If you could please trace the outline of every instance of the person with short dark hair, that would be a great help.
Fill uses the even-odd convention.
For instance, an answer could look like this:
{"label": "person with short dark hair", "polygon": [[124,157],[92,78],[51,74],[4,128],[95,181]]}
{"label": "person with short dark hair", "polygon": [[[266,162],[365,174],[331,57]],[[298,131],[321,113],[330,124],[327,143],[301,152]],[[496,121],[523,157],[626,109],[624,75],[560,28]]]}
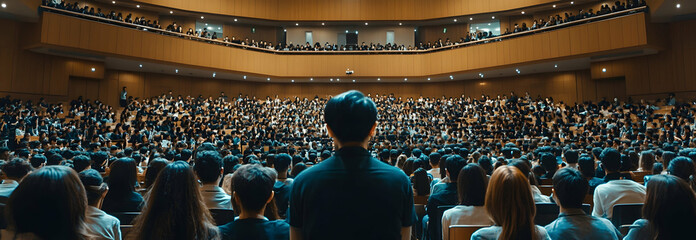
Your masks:
{"label": "person with short dark hair", "polygon": [[29,174],[33,169],[31,165],[25,160],[21,158],[15,158],[1,166],[2,172],[5,178],[0,185],[0,202],[5,203],[12,193],[19,185],[23,178]]}
{"label": "person with short dark hair", "polygon": [[434,179],[441,179],[442,177],[440,174],[440,166],[441,154],[437,152],[434,152],[429,155],[429,163],[431,167],[431,169],[427,172],[432,175]]}
{"label": "person with short dark hair", "polygon": [[222,177],[223,169],[223,165],[222,158],[217,151],[205,150],[197,153],[193,169],[201,183],[200,191],[206,206],[211,209],[232,209],[231,197],[219,187],[219,183]]}
{"label": "person with short dark hair", "polygon": [[236,170],[232,177],[233,191],[233,195],[239,209],[239,217],[234,221],[218,227],[223,240],[250,239],[284,240],[289,239],[289,224],[281,220],[276,220],[270,221],[264,216],[264,212],[268,204],[270,204],[274,197],[274,193],[273,188],[276,181],[276,174],[272,169],[256,164],[247,164]]}
{"label": "person with short dark hair", "polygon": [[136,164],[134,160],[130,158],[124,157],[113,162],[110,167],[110,173],[107,182],[109,190],[102,204],[102,210],[108,213],[121,212],[139,212],[141,209],[144,202],[143,197],[135,191],[135,187],[137,180],[137,175]]}
{"label": "person with short dark hair", "polygon": [[593,197],[594,206],[592,216],[603,217],[611,219],[614,205],[618,204],[639,203],[644,202],[646,190],[644,186],[639,184],[632,180],[622,179],[619,172],[621,155],[617,150],[612,148],[607,148],[601,152],[600,158],[606,174],[605,179],[606,183],[599,185],[595,190]]}
{"label": "person with short dark hair", "polygon": [[79,155],[72,158],[73,162],[73,167],[75,171],[79,173],[87,169],[90,169],[92,163],[91,162],[90,158],[84,155]]}
{"label": "person with short dark hair", "polygon": [[681,156],[673,159],[670,163],[667,170],[670,175],[676,176],[687,182],[695,190],[694,186],[696,186],[692,177],[696,170],[694,165],[693,160],[687,157],[681,157]]}
{"label": "person with short dark hair", "polygon": [[457,186],[458,197],[459,201],[457,206],[447,210],[443,213],[442,220],[442,235],[444,240],[449,240],[449,227],[452,225],[494,225],[484,206],[488,178],[483,169],[478,164],[470,163],[461,169],[458,177]]}
{"label": "person with short dark hair", "polygon": [[85,223],[87,206],[86,193],[84,187],[75,171],[68,167],[62,166],[46,166],[26,176],[11,196],[5,209],[6,218],[8,222],[8,228],[1,231],[3,239],[66,239],[85,240],[92,238],[87,232]]}
{"label": "person with short dark hair", "polygon": [[696,198],[692,189],[686,182],[676,176],[666,175],[655,175],[648,184],[646,197],[642,212],[643,219],[639,219],[632,224],[629,231],[624,240],[641,240],[664,239],[693,239],[693,227],[696,226]]}
{"label": "person with short dark hair", "polygon": [[430,193],[430,184],[432,180],[431,176],[430,176],[424,168],[419,168],[414,171],[412,178],[411,176],[411,180],[414,190],[414,194],[417,196],[428,196]]}
{"label": "person with short dark hair", "polygon": [[553,154],[549,153],[543,153],[541,156],[540,160],[540,164],[544,169],[546,172],[545,174],[541,176],[541,179],[551,179],[555,173],[558,169],[558,163],[555,156]]}
{"label": "person with short dark hair", "polygon": [[108,190],[107,186],[104,182],[99,172],[93,169],[87,169],[78,174],[80,179],[86,190],[88,205],[86,215],[87,232],[99,239],[117,240],[121,240],[120,221],[113,216],[107,214],[103,211],[100,208]]}
{"label": "person with short dark hair", "polygon": [[451,155],[446,160],[446,176],[452,181],[445,183],[438,183],[432,188],[440,190],[434,190],[429,197],[426,207],[427,219],[425,216],[422,220],[428,224],[427,228],[430,239],[441,239],[442,237],[441,221],[442,217],[441,212],[437,210],[439,206],[452,205],[456,205],[459,201],[457,191],[457,182],[461,169],[467,164],[465,159],[458,155]]}
{"label": "person with short dark hair", "polygon": [[169,163],[166,159],[160,158],[155,158],[148,163],[148,166],[146,170],[145,175],[144,187],[148,189],[150,188],[156,179],[161,170],[165,168]]}
{"label": "person with short dark hair", "polygon": [[43,154],[36,154],[32,156],[29,161],[32,166],[34,169],[38,169],[46,165],[47,159]]}
{"label": "person with short dark hair", "polygon": [[288,170],[292,161],[291,155],[283,153],[275,156],[274,159],[274,167],[276,171],[278,176],[273,188],[275,201],[278,211],[278,215],[284,219],[288,216],[286,215],[289,204],[290,191],[292,187],[293,179],[288,177]]}
{"label": "person with short dark hair", "polygon": [[568,165],[566,167],[577,169],[578,167],[579,156],[577,151],[575,150],[569,150],[565,152],[564,155],[565,160]]}
{"label": "person with short dark hair", "polygon": [[603,179],[595,177],[595,163],[594,159],[586,155],[579,158],[578,163],[578,169],[582,174],[584,178],[588,181],[589,186],[588,190],[588,194],[594,194],[596,187],[604,183]]}
{"label": "person with short dark hair", "polygon": [[358,91],[349,91],[331,98],[327,103],[324,110],[324,117],[329,135],[334,139],[334,144],[338,150],[333,156],[306,170],[294,179],[290,200],[288,219],[291,226],[291,239],[329,239],[339,236],[343,238],[360,238],[366,236],[375,239],[411,239],[411,226],[417,221],[413,201],[413,191],[408,177],[401,171],[372,157],[367,149],[370,138],[374,135],[377,124],[377,108],[373,101]]}
{"label": "person with short dark hair", "polygon": [[586,214],[582,209],[583,201],[589,187],[589,183],[578,170],[571,168],[562,168],[553,176],[553,198],[560,208],[559,218],[544,227],[552,239],[560,239],[617,240],[621,239],[622,235],[608,219],[594,217]]}

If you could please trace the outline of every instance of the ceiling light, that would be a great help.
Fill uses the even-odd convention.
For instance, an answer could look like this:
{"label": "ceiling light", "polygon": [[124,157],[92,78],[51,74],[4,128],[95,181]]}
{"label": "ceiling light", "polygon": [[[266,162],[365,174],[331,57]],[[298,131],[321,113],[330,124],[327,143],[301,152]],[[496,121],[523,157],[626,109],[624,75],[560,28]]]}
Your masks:
{"label": "ceiling light", "polygon": [[141,64],[139,64],[139,67],[142,68],[144,66]]}
{"label": "ceiling light", "polygon": [[355,34],[358,34],[358,31],[355,31]]}
{"label": "ceiling light", "polygon": [[299,26],[299,23],[294,24],[297,26]]}
{"label": "ceiling light", "polygon": [[207,22],[206,24],[205,22],[205,26],[208,26]]}
{"label": "ceiling light", "polygon": [[214,78],[216,77],[216,73],[214,72],[212,75],[213,79]]}
{"label": "ceiling light", "polygon": [[417,32],[417,29],[414,29],[414,32]]}
{"label": "ceiling light", "polygon": [[333,78],[331,78],[330,81],[333,82]]}
{"label": "ceiling light", "polygon": [[323,26],[326,24],[324,23],[320,24]]}
{"label": "ceiling light", "polygon": [[136,5],[137,8],[140,8],[140,5]]}
{"label": "ceiling light", "polygon": [[201,19],[204,19],[204,16],[201,16]]}
{"label": "ceiling light", "polygon": [[173,14],[173,11],[169,11],[170,14]]}
{"label": "ceiling light", "polygon": [[268,78],[267,77],[267,81],[270,81],[272,79]]}
{"label": "ceiling light", "polygon": [[[676,8],[681,8],[681,4],[679,3],[677,3],[676,6]],[[3,3],[3,9],[5,7]]]}
{"label": "ceiling light", "polygon": [[7,7],[6,3],[4,3],[0,4],[0,5],[2,8],[6,8]]}
{"label": "ceiling light", "polygon": [[237,22],[239,20],[235,18],[234,21]]}
{"label": "ceiling light", "polygon": [[607,72],[607,70],[608,69],[604,68],[603,67],[602,72]]}
{"label": "ceiling light", "polygon": [[353,78],[352,82],[356,82],[355,78],[354,80]]}
{"label": "ceiling light", "polygon": [[220,28],[222,27],[218,27],[218,30],[222,29]]}
{"label": "ceiling light", "polygon": [[399,23],[399,26],[403,25],[401,24],[403,23]]}
{"label": "ceiling light", "polygon": [[284,32],[287,32],[286,28],[285,30],[284,28]]}
{"label": "ceiling light", "polygon": [[367,21],[365,24],[366,25],[368,25]]}
{"label": "ceiling light", "polygon": [[91,69],[92,72],[95,72],[96,70],[93,66]]}
{"label": "ceiling light", "polygon": [[432,80],[430,79],[432,78],[427,78],[428,81]]}
{"label": "ceiling light", "polygon": [[574,3],[575,2],[571,1],[570,4],[573,5]]}
{"label": "ceiling light", "polygon": [[112,4],[116,4],[116,1],[112,1]]}
{"label": "ceiling light", "polygon": [[523,11],[520,13],[524,15],[525,13],[525,11]]}
{"label": "ceiling light", "polygon": [[495,19],[495,16],[492,16],[492,19]]}
{"label": "ceiling light", "polygon": [[313,81],[313,78],[310,78],[310,81]]}
{"label": "ceiling light", "polygon": [[474,18],[470,17],[469,20],[472,21],[473,19]]}
{"label": "ceiling light", "polygon": [[556,5],[554,3],[553,8],[556,8]]}
{"label": "ceiling light", "polygon": [[457,19],[454,19],[454,22],[457,22]]}
{"label": "ceiling light", "polygon": [[290,81],[293,83],[296,81],[294,79]]}
{"label": "ceiling light", "polygon": [[407,81],[408,79],[409,78],[404,78],[404,81]]}
{"label": "ceiling light", "polygon": [[350,31],[347,30],[344,32],[348,33]]}
{"label": "ceiling light", "polygon": [[177,69],[175,69],[175,73],[178,73],[180,71]]}
{"label": "ceiling light", "polygon": [[246,74],[244,77],[243,75],[243,79],[245,79],[246,81],[247,77]]}
{"label": "ceiling light", "polygon": [[449,76],[450,79],[454,79],[452,75]]}
{"label": "ceiling light", "polygon": [[377,81],[381,81],[381,78],[377,78]]}
{"label": "ceiling light", "polygon": [[554,68],[558,68],[558,65],[556,64],[555,63]]}
{"label": "ceiling light", "polygon": [[340,81],[341,80],[337,78],[336,81]]}
{"label": "ceiling light", "polygon": [[521,73],[519,69],[514,70],[519,74]]}

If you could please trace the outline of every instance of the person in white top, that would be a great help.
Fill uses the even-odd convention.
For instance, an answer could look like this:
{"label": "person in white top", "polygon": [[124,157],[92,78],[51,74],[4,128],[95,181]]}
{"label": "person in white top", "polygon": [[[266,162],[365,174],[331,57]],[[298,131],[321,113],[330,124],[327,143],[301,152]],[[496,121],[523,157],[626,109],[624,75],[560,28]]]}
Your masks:
{"label": "person in white top", "polygon": [[193,168],[201,183],[202,184],[200,189],[203,200],[206,206],[210,209],[232,209],[231,198],[223,189],[218,186],[222,176],[223,170],[223,163],[220,154],[216,151],[202,151],[197,153],[194,166]]}
{"label": "person in white top", "polygon": [[429,155],[429,162],[432,168],[427,172],[433,176],[433,179],[440,179],[441,177],[440,170],[440,166],[439,168],[441,156],[439,153],[435,152],[434,152]]}
{"label": "person in white top", "polygon": [[[609,180],[607,183],[599,185],[595,190],[593,197],[594,208],[593,209],[592,215],[596,217],[602,217],[611,219],[613,211],[613,207],[617,204],[643,203],[646,195],[646,187],[632,180],[620,179],[618,180]],[[621,162],[620,164],[621,155],[616,149],[610,148],[606,148],[600,156],[602,164],[607,176],[619,173]]]}
{"label": "person in white top", "polygon": [[458,177],[457,188],[459,201],[459,205],[444,212],[442,220],[442,226],[443,240],[449,240],[449,227],[453,225],[475,225],[492,226],[493,222],[490,217],[484,206],[488,178],[483,169],[477,164],[470,163],[461,169]]}
{"label": "person in white top", "polygon": [[83,170],[79,175],[81,181],[85,187],[88,204],[85,221],[87,226],[87,232],[95,237],[92,239],[107,240],[121,240],[120,221],[116,218],[99,209],[100,208],[108,190],[107,186],[104,182],[99,172],[93,169]]}
{"label": "person in white top", "polygon": [[32,171],[32,167],[30,163],[23,159],[19,158],[15,158],[2,166],[2,172],[6,179],[2,181],[2,184],[0,184],[0,198],[5,198],[5,201],[17,187],[22,179]]}
{"label": "person in white top", "polygon": [[550,237],[544,228],[534,224],[534,217],[536,209],[527,177],[518,169],[512,166],[501,166],[495,170],[491,177],[489,184],[486,191],[485,207],[495,225],[490,227],[482,228],[473,233],[471,237],[472,240],[522,239],[550,240]]}

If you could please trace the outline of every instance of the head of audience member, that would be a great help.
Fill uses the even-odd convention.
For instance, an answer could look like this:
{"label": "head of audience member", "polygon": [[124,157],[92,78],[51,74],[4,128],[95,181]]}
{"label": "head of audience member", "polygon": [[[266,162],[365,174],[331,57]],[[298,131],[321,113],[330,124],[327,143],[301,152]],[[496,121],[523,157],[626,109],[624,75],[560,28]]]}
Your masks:
{"label": "head of audience member", "polygon": [[307,165],[304,165],[306,164],[300,162],[300,163],[295,164],[292,169],[290,174],[291,174],[292,177],[295,178],[303,171],[306,169],[307,169]]}
{"label": "head of audience member", "polygon": [[572,168],[562,168],[554,175],[552,180],[553,184],[553,196],[555,201],[559,204],[561,208],[568,209],[581,209],[585,196],[589,189],[589,184],[580,171]]}
{"label": "head of audience member", "polygon": [[484,170],[478,164],[470,163],[463,167],[460,171],[457,181],[457,188],[459,203],[459,205],[472,206],[484,206],[485,202],[486,190],[488,183],[488,178]]}
{"label": "head of audience member", "polygon": [[607,148],[602,151],[600,158],[602,164],[602,168],[605,170],[606,174],[615,173],[620,171],[621,165],[621,155],[616,149],[612,148]]}
{"label": "head of audience member", "polygon": [[487,188],[485,200],[485,207],[495,224],[503,228],[498,239],[534,239],[536,230],[534,223],[534,218],[536,210],[530,187],[526,177],[517,168],[510,166],[502,166],[495,170],[491,177]]}
{"label": "head of audience member", "polygon": [[541,155],[540,163],[546,172],[546,177],[551,178],[557,170],[558,168],[558,163],[554,155],[549,153],[545,153]]}
{"label": "head of audience member", "polygon": [[29,161],[34,169],[38,169],[46,165],[47,159],[43,154],[34,154]]}
{"label": "head of audience member", "polygon": [[693,226],[696,226],[696,198],[693,191],[686,181],[674,176],[668,175],[656,175],[648,182],[645,202],[642,211],[643,218],[647,220],[652,230],[652,236],[646,236],[650,239],[687,239],[693,237]]}
{"label": "head of audience member", "polygon": [[359,91],[352,90],[338,95],[330,99],[327,103],[324,110],[324,116],[329,134],[335,141],[340,148],[346,146],[361,146],[365,149],[369,139],[375,132],[377,117],[377,109],[375,103],[369,98],[365,96]]}
{"label": "head of audience member", "polygon": [[91,162],[90,158],[84,155],[79,155],[74,157],[73,158],[73,167],[76,172],[82,172],[82,171],[90,168],[91,166]]}
{"label": "head of audience member", "polygon": [[417,170],[413,172],[413,177],[412,175],[411,179],[415,193],[418,196],[426,196],[430,194],[430,184],[431,180],[429,175],[428,175],[426,170],[422,168],[418,168]]}
{"label": "head of audience member", "polygon": [[136,239],[140,240],[149,239],[210,239],[218,235],[213,218],[203,202],[196,176],[189,164],[183,161],[177,161],[166,166],[157,177],[148,194],[145,205],[140,216],[135,219],[133,233]]}
{"label": "head of audience member", "polygon": [[92,166],[91,168],[96,170],[100,172],[104,172],[105,169],[104,169],[109,156],[107,152],[103,151],[98,151],[100,152],[95,152],[90,155],[91,160],[92,162]]}
{"label": "head of audience member", "polygon": [[441,158],[441,154],[437,152],[434,152],[429,155],[429,164],[430,164],[432,168],[439,168]]}
{"label": "head of audience member", "polygon": [[84,186],[86,191],[87,199],[89,205],[97,208],[101,208],[102,203],[108,191],[107,183],[104,183],[100,173],[93,169],[88,169],[83,171],[78,174],[81,181]]}
{"label": "head of audience member", "polygon": [[676,158],[677,155],[674,152],[670,151],[663,151],[662,156],[662,162],[663,166],[664,166],[668,167],[671,160],[675,158]]}
{"label": "head of audience member", "polygon": [[86,227],[85,223],[87,203],[86,192],[76,172],[68,167],[62,166],[46,166],[26,176],[10,197],[5,211],[9,230],[17,234],[18,239],[22,239],[21,234],[33,234],[40,239],[90,239],[86,234]]}
{"label": "head of audience member", "polygon": [[668,173],[689,182],[691,181],[691,177],[694,173],[695,169],[693,161],[689,158],[680,156],[673,159],[669,164],[668,169]]}
{"label": "head of audience member", "polygon": [[586,179],[590,179],[594,177],[595,175],[595,160],[588,156],[584,156],[579,158],[578,163],[578,169]]}
{"label": "head of audience member", "polygon": [[292,157],[288,154],[283,153],[275,156],[274,167],[278,174],[278,178],[287,178],[287,173],[289,168],[292,161]]}
{"label": "head of audience member", "polygon": [[642,171],[652,171],[654,163],[655,163],[655,157],[652,151],[642,151],[640,155],[639,161],[640,167]]}
{"label": "head of audience member", "polygon": [[491,175],[493,171],[493,164],[490,158],[486,156],[480,156],[477,161],[478,164],[483,168],[487,175]]}
{"label": "head of audience member", "polygon": [[226,175],[232,173],[233,173],[234,167],[239,164],[239,158],[236,156],[231,154],[226,156],[223,159],[223,164],[224,174],[222,175]]}
{"label": "head of audience member", "polygon": [[169,162],[166,159],[162,158],[156,158],[154,159],[148,163],[148,167],[145,173],[144,186],[145,187],[149,189],[152,185],[161,171],[163,169],[167,166]]}
{"label": "head of audience member", "polygon": [[209,150],[205,150],[197,153],[193,169],[198,177],[202,184],[218,184],[223,172],[223,165],[222,158],[217,151]]}
{"label": "head of audience member", "polygon": [[413,157],[409,157],[405,162],[402,169],[407,176],[411,176],[413,173],[415,169],[415,166],[417,159]]}
{"label": "head of audience member", "polygon": [[664,169],[662,163],[658,163],[660,162],[653,164],[652,173],[654,175],[658,175],[662,173]]}
{"label": "head of audience member", "polygon": [[461,170],[467,163],[465,159],[459,155],[450,155],[446,160],[446,167],[447,175],[449,178],[451,183],[456,183],[459,176],[459,174]]}
{"label": "head of audience member", "polygon": [[568,164],[574,164],[578,163],[579,157],[578,152],[575,150],[569,150],[564,153],[564,155],[565,159]]}
{"label": "head of audience member", "polygon": [[263,216],[267,205],[272,201],[274,195],[273,186],[276,180],[276,173],[270,169],[257,164],[249,164],[241,167],[232,175],[233,195],[236,203],[241,207],[240,218],[256,218],[260,216]]}
{"label": "head of audience member", "polygon": [[111,164],[110,169],[109,177],[107,183],[110,189],[109,194],[110,196],[112,194],[121,196],[122,195],[129,194],[135,191],[135,186],[137,179],[137,173],[136,164],[134,160],[128,157],[124,157],[118,159]]}
{"label": "head of audience member", "polygon": [[25,160],[21,158],[14,158],[1,166],[2,172],[6,178],[19,182],[33,170],[32,165]]}
{"label": "head of audience member", "polygon": [[536,178],[532,176],[531,175],[531,170],[530,165],[526,161],[520,160],[513,160],[507,165],[517,168],[522,174],[528,178],[530,184],[537,185]]}

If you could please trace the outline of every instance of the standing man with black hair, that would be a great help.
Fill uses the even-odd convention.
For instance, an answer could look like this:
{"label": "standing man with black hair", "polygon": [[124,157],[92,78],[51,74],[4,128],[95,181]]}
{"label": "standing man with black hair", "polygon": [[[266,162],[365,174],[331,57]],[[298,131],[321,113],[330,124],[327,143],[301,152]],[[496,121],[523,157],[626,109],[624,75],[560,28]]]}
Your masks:
{"label": "standing man with black hair", "polygon": [[290,239],[365,239],[406,240],[411,238],[411,228],[416,219],[413,201],[413,192],[409,178],[400,170],[373,158],[367,149],[370,138],[374,135],[377,124],[377,109],[375,103],[361,93],[353,90],[331,98],[325,106],[324,117],[329,135],[333,138],[337,152],[331,157],[304,171],[295,178],[290,198],[290,205],[288,219],[291,226]]}

